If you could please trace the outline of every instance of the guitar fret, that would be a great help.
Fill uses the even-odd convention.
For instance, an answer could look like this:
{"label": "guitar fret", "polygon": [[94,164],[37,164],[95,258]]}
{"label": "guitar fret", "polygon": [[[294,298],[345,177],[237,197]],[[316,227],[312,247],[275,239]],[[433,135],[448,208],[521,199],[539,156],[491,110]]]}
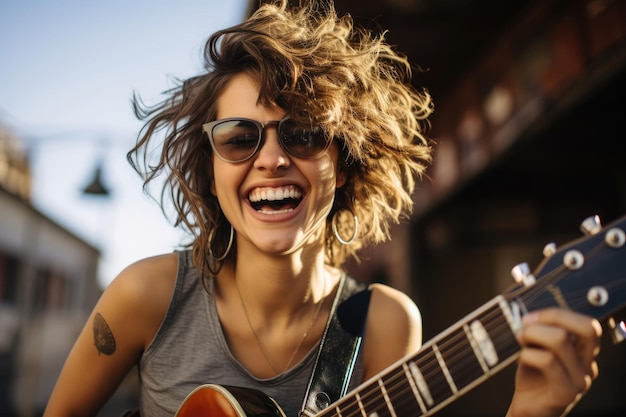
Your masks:
{"label": "guitar fret", "polygon": [[410,379],[408,379],[403,367],[399,367],[389,373],[382,376],[380,381],[384,385],[381,389],[387,400],[390,405],[390,412],[397,416],[401,416],[410,415],[415,416],[419,415],[420,406],[411,390]]}
{"label": "guitar fret", "polygon": [[364,414],[369,417],[393,417],[384,399],[382,399],[381,390],[378,381],[369,383],[361,392],[361,398]]}
{"label": "guitar fret", "polygon": [[438,342],[437,347],[440,355],[443,359],[447,368],[448,373],[454,382],[456,389],[455,394],[459,392],[477,379],[483,376],[486,372],[481,365],[479,360],[470,340],[467,335],[463,326],[460,326],[456,331],[444,337]]}
{"label": "guitar fret", "polygon": [[409,367],[411,374],[415,381],[418,389],[428,405],[428,406],[432,407],[434,405],[434,401],[422,373],[421,372],[415,362],[411,362]]}
{"label": "guitar fret", "polygon": [[362,416],[365,417],[367,417],[361,399],[361,397],[358,392],[355,395],[357,400],[358,406]]}
{"label": "guitar fret", "polygon": [[422,412],[426,414],[426,407],[424,401],[412,376],[411,371],[406,363],[403,363],[402,365],[407,381],[408,381],[415,398]]}
{"label": "guitar fret", "polygon": [[[522,316],[528,313],[526,306],[521,301],[517,300],[512,301],[507,305],[505,299],[500,303],[506,305],[506,307],[501,307],[505,315],[513,332],[516,334],[522,329]],[[507,314],[507,311],[510,311],[510,314]]]}
{"label": "guitar fret", "polygon": [[497,301],[500,311],[503,313],[496,318],[490,328],[498,328],[497,334],[494,330],[488,331],[491,338],[494,342],[498,356],[502,361],[518,353],[520,348],[515,337],[515,331],[516,325],[512,319],[512,313],[503,296],[498,296],[495,300]]}
{"label": "guitar fret", "polygon": [[432,348],[434,352],[438,362],[451,389],[455,395],[458,391],[456,386],[448,368],[441,354],[437,345],[433,344]]}
{"label": "guitar fret", "polygon": [[321,413],[316,415],[315,417],[333,416],[334,417],[338,416],[355,417],[359,416],[363,417],[367,417],[362,403],[361,398],[358,392],[353,395],[353,397],[349,396],[342,399],[335,404],[334,410],[336,410],[336,414],[332,413],[328,414],[324,411]]}
{"label": "guitar fret", "polygon": [[471,346],[475,356],[481,367],[484,373],[489,372],[489,368],[483,357],[480,353],[479,348],[476,341],[471,333],[468,325],[463,323],[463,329],[468,340]]}
{"label": "guitar fret", "polygon": [[379,378],[378,383],[379,385],[384,398],[390,413],[393,417],[397,417],[393,406],[388,395],[384,384],[382,380],[380,379]]}
{"label": "guitar fret", "polygon": [[[424,380],[424,383],[427,388],[427,391],[421,391],[427,399],[427,403],[431,408],[446,400],[448,398],[453,395],[451,388],[441,366],[431,345],[428,349],[423,349],[424,351],[422,357],[419,362],[419,370]],[[426,392],[430,394],[430,400],[426,396]]]}

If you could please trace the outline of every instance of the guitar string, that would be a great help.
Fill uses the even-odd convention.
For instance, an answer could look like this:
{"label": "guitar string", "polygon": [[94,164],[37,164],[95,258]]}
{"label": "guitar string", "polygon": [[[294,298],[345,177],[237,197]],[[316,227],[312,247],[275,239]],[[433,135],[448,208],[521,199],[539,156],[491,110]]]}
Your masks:
{"label": "guitar string", "polygon": [[[567,294],[569,307],[576,311],[581,310],[583,306],[588,306],[586,290],[572,291]],[[501,326],[491,327],[493,326],[485,326],[493,330],[494,339],[496,346],[505,336],[507,340],[511,339],[508,334],[510,330],[507,325],[507,322],[503,321]],[[556,268],[541,279],[544,281],[548,281],[554,284],[559,282],[566,277],[566,274],[569,270],[564,267]],[[536,302],[539,296],[545,294],[545,282],[543,285],[530,288],[525,292],[527,303]],[[538,309],[554,305],[547,300],[540,305],[535,305],[533,309]],[[459,362],[458,358],[453,357],[446,357],[446,364],[453,362]],[[595,250],[588,252],[588,258],[592,257]],[[608,286],[612,288],[621,284],[614,283]],[[506,329],[506,332],[501,332],[502,327]],[[466,363],[469,361],[463,361]]]}
{"label": "guitar string", "polygon": [[[406,383],[402,382],[407,379],[402,377],[405,373],[400,372],[383,383],[387,392],[388,397],[393,401],[401,395],[404,396],[409,390]],[[360,396],[360,401],[364,408],[370,408],[378,402],[384,404],[382,395],[377,393],[375,390]],[[341,415],[345,417],[355,416],[361,414],[360,412],[356,411],[352,413],[348,413],[342,412]],[[458,336],[452,338],[444,344],[448,345],[462,339]],[[434,354],[433,351],[427,359],[431,360]],[[426,373],[425,377],[427,378],[433,374]],[[435,361],[430,361],[431,364],[439,364]],[[376,385],[377,388],[377,381],[368,386]],[[399,385],[397,379],[402,379]],[[421,367],[425,367],[423,363]],[[342,406],[338,403],[338,407]],[[437,387],[435,386],[433,392]],[[411,390],[411,395],[413,395]],[[432,367],[427,368],[431,369]]]}
{"label": "guitar string", "polygon": [[[446,349],[451,345],[456,344],[462,340],[467,340],[465,333],[458,333],[440,344],[436,344],[441,351],[446,353],[445,364],[451,364],[476,363],[475,354],[471,348],[454,346],[450,349]],[[490,330],[496,345],[504,339],[508,341],[512,340],[510,336],[511,331],[508,323],[500,313],[497,304],[491,312],[481,317],[485,323],[485,327]],[[406,377],[404,372],[399,372],[383,384],[391,401],[400,398],[404,398],[407,393],[413,394],[411,389],[405,381]],[[416,360],[415,363],[421,366],[420,371],[423,372],[427,365],[434,365],[429,367],[430,371],[425,375],[425,379],[441,372],[441,368],[438,360],[432,351],[425,360]],[[564,267],[555,269],[543,277],[544,281],[554,280],[558,283],[564,276],[567,271]],[[534,301],[545,292],[544,285],[537,287],[532,287],[525,292],[528,302]],[[582,306],[586,304],[586,294],[581,291],[580,297],[573,293],[570,303],[572,307]],[[373,396],[382,398],[374,392],[361,397],[361,401],[365,400],[365,405],[372,405],[377,399],[370,400],[366,398]],[[445,388],[447,393],[452,391],[446,380]],[[431,388],[434,393],[440,386],[436,385]],[[354,414],[344,414],[348,417]],[[495,326],[491,323],[495,321]],[[544,306],[539,306],[538,309]]]}
{"label": "guitar string", "polygon": [[[432,345],[437,347],[443,357],[445,354],[445,363],[451,368],[458,364],[462,366],[462,369],[466,369],[470,365],[478,365],[474,350],[469,343],[465,333],[461,332],[456,334],[441,342]],[[444,394],[446,399],[447,398],[455,395],[443,373],[441,365],[432,347],[423,359],[416,361],[416,362],[425,379],[430,381],[429,391],[432,397],[437,398]],[[505,320],[499,313],[495,305],[492,310],[487,314],[481,316],[481,320],[484,321],[485,328],[490,330],[493,335],[495,332],[494,338],[501,334],[505,334],[510,340],[510,332]],[[396,383],[399,378],[407,379],[407,375],[403,373],[400,373],[395,376],[395,380],[390,380],[390,386],[388,390],[388,395],[394,399],[405,395],[409,391],[406,383]],[[499,331],[504,328],[508,331],[506,333]],[[486,374],[481,373],[481,377]],[[434,376],[440,376],[435,379]]]}
{"label": "guitar string", "polygon": [[[478,365],[473,348],[467,343],[467,338],[464,332],[459,332],[439,343],[434,343],[445,357],[444,362],[450,368],[459,365],[466,367],[471,364]],[[444,393],[446,398],[454,395],[448,381],[443,377],[440,362],[432,350],[426,356],[415,361],[425,378],[431,380],[430,390],[432,395]],[[508,321],[501,313],[497,303],[487,314],[477,315],[490,335],[495,346],[503,346],[503,342],[510,343],[514,340]],[[399,389],[391,378],[391,384],[387,394],[394,392],[389,396],[396,398],[407,393],[406,383],[401,383]],[[402,378],[404,374],[398,374],[395,379]],[[432,378],[436,375],[441,375],[441,378]],[[459,345],[460,341],[466,342]],[[486,375],[482,373],[480,377]]]}
{"label": "guitar string", "polygon": [[[322,297],[316,306],[316,310],[312,320],[300,341],[288,361],[282,372],[285,372],[290,366],[301,347],[317,320],[321,311],[321,307],[326,298],[326,278],[325,276],[323,282]],[[276,368],[263,347],[260,338],[255,330],[248,313],[243,297],[239,288],[237,280],[235,280],[235,284],[245,316],[251,331],[257,343],[258,347],[271,369],[277,374],[281,373]]]}
{"label": "guitar string", "polygon": [[[403,372],[399,372],[383,383],[387,393],[387,395],[392,402],[400,398],[405,398],[406,394],[414,395],[411,388],[406,382],[406,377]],[[378,402],[381,405],[385,404],[384,407],[387,407],[382,395],[374,391],[359,397],[364,408],[370,408]],[[432,371],[437,371],[441,369],[436,358],[432,361],[435,352],[431,352],[427,359],[431,365],[436,365],[436,369]],[[452,337],[445,343],[438,345],[441,346],[449,345],[462,339],[460,335],[457,337]],[[494,310],[493,313],[485,316],[486,317],[490,316],[499,319],[503,323],[501,314],[496,316],[497,310]],[[362,413],[357,412],[351,413],[346,413],[342,412],[341,415],[345,417],[355,416]],[[431,385],[431,393],[436,393],[439,387],[439,384]],[[434,375],[434,373],[426,373],[424,378],[428,378]],[[507,324],[496,326],[503,327],[509,328]],[[450,391],[449,385],[445,384],[446,390]],[[461,349],[453,347],[452,351]],[[487,327],[491,327],[488,323]],[[424,369],[424,364],[421,365]],[[400,378],[400,383],[397,382]],[[434,368],[432,366],[428,369]]]}
{"label": "guitar string", "polygon": [[[467,348],[467,345],[459,346],[458,342],[468,340],[464,333],[457,333],[439,343],[434,343],[440,351],[446,353],[446,363],[475,363],[476,359],[471,358],[475,355],[472,348]],[[509,325],[500,312],[499,305],[495,304],[487,314],[479,315],[486,329],[490,330],[496,344],[504,337],[511,341]],[[404,372],[399,372],[383,382],[388,398],[392,401],[398,398],[403,398],[409,390]],[[434,376],[441,373],[441,367],[434,351],[429,351],[427,355],[413,360],[426,380]],[[375,392],[371,392],[360,397],[363,407],[369,407],[377,402],[384,403],[380,401],[383,397]],[[445,392],[451,392],[451,388],[445,379],[439,378],[434,381],[442,381],[429,386],[432,395],[440,391],[441,385],[445,387]],[[346,417],[350,417],[351,414],[345,414]],[[495,326],[491,323],[495,321]],[[500,330],[504,328],[505,332]]]}
{"label": "guitar string", "polygon": [[[587,290],[581,288],[580,295],[574,293],[570,293],[567,295],[572,297],[569,303],[569,307],[581,307],[581,309],[588,304],[587,299]],[[568,275],[566,273],[571,271],[564,265],[560,265],[545,276],[548,277],[551,275],[556,275],[556,277],[552,278],[552,284],[555,284],[559,282]],[[529,295],[528,300],[534,301],[545,292],[544,289],[545,285],[540,286],[535,286],[530,288],[527,292]],[[600,251],[607,246],[603,240],[602,240],[585,254],[585,258],[587,261],[593,258]],[[608,286],[612,287],[619,283],[614,283]]]}
{"label": "guitar string", "polygon": [[[491,330],[492,340],[496,342],[496,343],[503,340],[503,338],[509,339],[510,329],[502,313],[500,313],[499,305],[497,303],[488,314],[478,315],[478,316],[484,324],[485,329]],[[458,333],[455,337],[449,338],[442,343],[435,343],[441,350],[445,350],[448,352],[454,352],[455,349],[448,350],[444,349],[451,344],[456,343],[460,340],[466,340],[465,333]],[[537,299],[537,296],[544,292],[541,288],[531,288],[526,291],[530,296],[528,300],[532,301]],[[550,279],[549,275],[559,275],[558,271],[545,276],[548,280]],[[494,320],[498,320],[495,326],[491,324]],[[500,331],[503,327],[507,331]],[[419,365],[422,363],[415,362]],[[536,295],[532,296],[534,292]]]}
{"label": "guitar string", "polygon": [[[384,384],[389,397],[392,402],[399,398],[405,397],[406,394],[413,395],[405,381],[400,384],[394,384],[393,378]],[[449,386],[441,377],[437,380],[442,382],[430,386],[433,393],[440,392],[445,392],[446,396],[446,399],[454,395]],[[454,362],[461,364],[475,363],[475,360],[470,357],[466,356],[460,359],[454,356],[452,357],[446,357],[445,362],[451,366],[453,361]],[[581,293],[580,297],[575,295],[570,305],[573,307],[586,305],[586,296]],[[510,330],[505,322],[502,322],[502,325],[497,326],[497,327],[506,329],[506,333],[510,333]],[[493,339],[502,339],[502,335],[505,334],[495,329],[496,335]],[[442,384],[446,391],[437,391],[441,389]],[[404,375],[400,374],[395,379],[401,378]],[[507,335],[506,339],[511,340],[510,335]],[[435,371],[439,371],[438,365]],[[430,358],[434,357],[431,352]],[[432,376],[432,374],[427,376]]]}
{"label": "guitar string", "polygon": [[[414,395],[412,391],[405,381],[406,379],[404,372],[400,372],[383,383],[388,397],[392,402],[398,398],[404,398],[407,393]],[[360,397],[363,408],[370,408],[377,402],[384,405],[383,396],[375,391],[372,391]],[[433,365],[437,367],[429,366],[428,369],[434,371],[425,373],[424,369],[420,369],[423,373],[426,379],[433,376],[434,372],[441,369],[436,358],[433,361],[434,353],[432,351],[426,360],[427,364],[422,360],[421,367],[426,369],[426,364]],[[453,337],[440,346],[449,345],[462,339],[461,334],[456,337]],[[346,414],[342,412],[341,415],[345,417],[350,417],[360,414],[360,412],[348,413]],[[491,316],[495,318],[501,318],[501,315],[496,315],[497,310],[492,313],[485,316],[486,317]],[[438,385],[431,386],[433,392],[437,391]],[[449,384],[444,386],[449,390]],[[458,350],[461,348],[453,348],[452,350]],[[499,326],[502,327],[509,327],[507,326]]]}

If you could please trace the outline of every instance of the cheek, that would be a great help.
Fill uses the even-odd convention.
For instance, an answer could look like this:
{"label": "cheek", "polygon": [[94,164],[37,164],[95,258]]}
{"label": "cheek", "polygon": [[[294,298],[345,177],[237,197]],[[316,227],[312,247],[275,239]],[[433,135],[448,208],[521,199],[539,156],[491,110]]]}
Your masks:
{"label": "cheek", "polygon": [[211,185],[211,193],[218,198],[226,193],[234,187],[242,174],[236,169],[237,167],[230,164],[227,164],[221,161],[214,161],[213,170],[213,179]]}
{"label": "cheek", "polygon": [[213,168],[213,180],[211,186],[211,192],[218,200],[221,205],[226,204],[230,200],[238,200],[241,187],[249,174],[251,169],[250,162],[237,164],[233,164],[221,161],[215,160]]}

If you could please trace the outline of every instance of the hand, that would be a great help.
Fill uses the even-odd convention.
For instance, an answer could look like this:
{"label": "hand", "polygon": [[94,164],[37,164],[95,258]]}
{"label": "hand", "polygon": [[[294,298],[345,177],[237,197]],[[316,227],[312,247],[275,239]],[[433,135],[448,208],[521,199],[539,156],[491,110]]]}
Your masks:
{"label": "hand", "polygon": [[518,335],[518,340],[522,347],[515,380],[516,388],[507,417],[548,417],[565,415],[589,388],[598,374],[596,358],[599,352],[600,338],[602,330],[598,321],[589,317],[563,309],[551,308],[527,314],[523,320],[523,328]]}

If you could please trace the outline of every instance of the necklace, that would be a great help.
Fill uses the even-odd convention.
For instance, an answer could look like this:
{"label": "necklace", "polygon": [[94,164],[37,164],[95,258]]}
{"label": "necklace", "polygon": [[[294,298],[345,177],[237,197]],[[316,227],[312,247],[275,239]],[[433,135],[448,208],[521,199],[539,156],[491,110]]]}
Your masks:
{"label": "necklace", "polygon": [[[235,284],[247,322],[261,352],[270,367],[276,374],[280,373],[276,368],[263,347],[260,338],[255,330],[253,326],[240,290],[236,279]],[[314,316],[307,329],[304,333],[300,341],[288,361],[282,372],[284,372],[290,367],[293,360],[307,337],[313,326],[317,321],[321,308],[326,296],[326,279],[324,279],[323,295],[316,308]]]}

